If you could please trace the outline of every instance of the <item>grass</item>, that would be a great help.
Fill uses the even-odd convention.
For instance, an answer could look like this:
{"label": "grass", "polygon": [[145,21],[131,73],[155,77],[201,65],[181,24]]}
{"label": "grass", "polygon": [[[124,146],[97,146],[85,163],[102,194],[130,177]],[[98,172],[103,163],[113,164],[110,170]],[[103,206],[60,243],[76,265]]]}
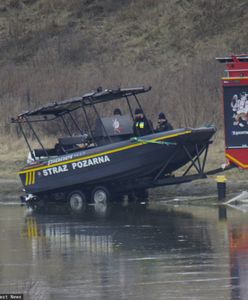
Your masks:
{"label": "grass", "polygon": [[[5,146],[0,147],[0,163],[1,169],[0,174],[0,178],[7,179],[18,179],[18,175],[17,173],[21,168],[25,166],[27,157],[29,151],[24,139],[17,139],[14,141],[10,143],[8,141],[8,137],[1,137],[0,140],[0,144]],[[49,147],[54,144],[54,139],[45,138],[43,143]],[[36,144],[38,143],[33,143],[33,147],[36,148],[41,148]]]}
{"label": "grass", "polygon": [[25,149],[24,141],[20,140],[16,139],[18,140],[13,141],[13,143],[9,143],[9,137],[1,137],[0,142],[2,146],[0,149],[0,164],[1,166],[0,177],[6,179],[17,179],[17,172],[20,168],[25,162],[26,153],[24,149]]}
{"label": "grass", "polygon": [[[145,53],[145,60],[162,64],[170,64],[174,67],[180,56],[180,59],[194,55],[205,55],[211,48],[211,56],[217,49],[216,45],[219,45],[219,50],[235,51],[234,47],[245,50],[247,12],[243,0],[234,0],[235,4],[221,1],[167,1],[159,0],[155,2],[147,0],[128,1],[108,0],[89,1],[79,0],[66,1],[62,0],[58,1],[38,0],[34,1],[12,0],[5,0],[4,4],[0,5],[0,33],[8,42],[2,50],[1,60],[9,59],[13,61],[30,60],[39,53],[39,48],[48,47],[57,47],[58,39],[63,45],[67,44],[67,52],[74,51],[72,40],[81,40],[79,51],[84,55],[85,51],[89,54],[87,61],[92,59],[92,49],[96,52],[96,56],[100,57],[100,61],[107,57],[108,62],[123,56],[126,62],[131,56],[132,63],[137,61],[144,56],[139,53]],[[174,58],[168,60],[171,50]],[[89,36],[86,47],[85,36]],[[240,30],[241,23],[244,31]],[[116,48],[116,43],[121,46]]]}

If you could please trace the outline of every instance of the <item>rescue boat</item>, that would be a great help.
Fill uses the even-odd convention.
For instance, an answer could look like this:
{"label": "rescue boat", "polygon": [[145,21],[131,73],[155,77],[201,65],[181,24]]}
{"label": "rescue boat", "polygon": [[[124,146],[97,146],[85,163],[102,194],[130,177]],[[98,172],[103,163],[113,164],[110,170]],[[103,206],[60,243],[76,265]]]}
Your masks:
{"label": "rescue boat", "polygon": [[[136,95],[151,91],[150,87],[137,87],[114,90],[105,90],[99,89],[76,98],[48,104],[37,109],[25,112],[12,119],[12,122],[17,124],[24,137],[29,149],[27,164],[19,172],[25,193],[24,201],[29,206],[39,208],[52,201],[63,203],[68,203],[69,208],[75,213],[81,213],[85,212],[89,204],[95,207],[95,210],[101,213],[106,213],[109,203],[123,198],[124,195],[134,196],[141,201],[147,196],[146,190],[154,187],[185,182],[206,177],[204,170],[209,145],[216,130],[214,126],[195,128],[183,128],[162,132],[156,132],[152,129],[151,134],[140,137],[134,137],[132,126],[134,119],[132,105],[134,100],[135,105],[144,111]],[[48,122],[63,125],[69,136],[59,137],[54,147],[46,148],[34,128],[34,124],[43,124]],[[98,104],[106,104],[119,99],[128,106],[129,114],[107,117],[101,117],[100,112],[97,108]],[[33,150],[25,130],[26,126],[41,147]],[[172,173],[188,164],[178,178]],[[92,122],[92,109],[97,117]],[[79,116],[79,111],[84,115],[84,121]],[[197,174],[189,174],[193,168]],[[78,134],[73,133],[78,129]]]}

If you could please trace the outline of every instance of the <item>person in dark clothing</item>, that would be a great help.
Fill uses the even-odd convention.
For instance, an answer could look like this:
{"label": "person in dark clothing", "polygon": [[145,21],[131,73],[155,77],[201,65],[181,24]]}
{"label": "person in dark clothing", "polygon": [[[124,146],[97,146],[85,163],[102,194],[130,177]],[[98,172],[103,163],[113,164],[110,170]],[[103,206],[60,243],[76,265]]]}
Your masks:
{"label": "person in dark clothing", "polygon": [[115,108],[113,112],[113,115],[116,116],[121,116],[122,114],[121,110],[119,108]]}
{"label": "person in dark clothing", "polygon": [[144,115],[142,110],[140,108],[136,108],[135,111],[135,118],[133,126],[133,131],[135,136],[143,136],[152,133],[152,125],[151,121],[146,119]]}
{"label": "person in dark clothing", "polygon": [[172,126],[168,121],[164,113],[162,111],[160,114],[159,112],[158,119],[158,123],[156,129],[157,132],[159,132],[173,130],[173,127]]}

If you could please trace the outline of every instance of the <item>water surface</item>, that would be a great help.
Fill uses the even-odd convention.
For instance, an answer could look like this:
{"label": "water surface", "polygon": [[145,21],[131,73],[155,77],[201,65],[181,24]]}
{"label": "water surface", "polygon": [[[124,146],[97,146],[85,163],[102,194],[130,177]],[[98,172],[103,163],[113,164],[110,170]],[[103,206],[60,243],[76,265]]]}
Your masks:
{"label": "water surface", "polygon": [[218,207],[212,206],[207,207],[166,205],[162,202],[151,205],[149,209],[129,208],[116,209],[112,217],[108,220],[86,219],[75,219],[70,216],[57,214],[37,215],[28,215],[25,207],[0,205],[0,293],[13,292],[25,294],[25,299],[180,299],[248,299],[248,214],[229,207],[227,211],[219,211]]}

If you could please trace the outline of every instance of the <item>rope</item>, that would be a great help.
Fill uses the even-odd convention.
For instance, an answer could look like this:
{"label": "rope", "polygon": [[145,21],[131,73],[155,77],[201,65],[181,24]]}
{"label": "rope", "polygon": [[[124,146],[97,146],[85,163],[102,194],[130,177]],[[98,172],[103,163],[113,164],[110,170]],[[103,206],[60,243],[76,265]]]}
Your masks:
{"label": "rope", "polygon": [[140,142],[144,144],[150,144],[148,143],[152,144],[167,145],[167,146],[172,145],[177,145],[177,143],[171,142],[158,141],[152,140],[145,140],[135,137],[133,137],[129,139],[131,140],[129,141],[134,142]]}

